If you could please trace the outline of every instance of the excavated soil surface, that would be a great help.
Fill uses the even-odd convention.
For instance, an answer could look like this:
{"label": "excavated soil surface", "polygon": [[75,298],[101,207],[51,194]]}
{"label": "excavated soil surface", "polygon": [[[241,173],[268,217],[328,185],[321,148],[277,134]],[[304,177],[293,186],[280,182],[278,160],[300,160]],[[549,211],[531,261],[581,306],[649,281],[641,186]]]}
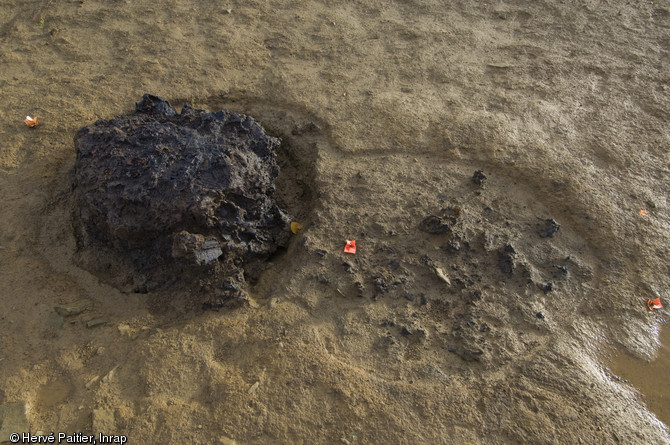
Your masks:
{"label": "excavated soil surface", "polygon": [[[48,432],[126,434],[130,443],[260,444],[277,443],[445,443],[449,444],[582,443],[669,443],[663,411],[650,412],[643,394],[611,365],[613,352],[636,363],[668,354],[658,340],[667,312],[647,310],[647,299],[659,297],[670,307],[668,271],[670,110],[669,1],[644,2],[374,2],[169,2],[80,0],[0,3],[0,91],[0,191],[0,413],[19,412],[16,428]],[[118,283],[123,260],[112,250],[85,251],[72,211],[79,204],[71,182],[76,160],[74,139],[80,128],[130,113],[144,93],[164,97],[177,108],[251,115],[277,143],[274,200],[302,229],[296,234],[284,230],[285,247],[264,254],[246,290],[246,303],[234,308],[202,309],[203,298],[218,296],[205,280],[186,287],[153,288],[140,279]],[[182,235],[184,258],[225,264],[206,234],[184,227],[194,238]],[[356,254],[344,253],[346,240],[356,240]],[[35,129],[23,124],[25,115],[38,117]]]}

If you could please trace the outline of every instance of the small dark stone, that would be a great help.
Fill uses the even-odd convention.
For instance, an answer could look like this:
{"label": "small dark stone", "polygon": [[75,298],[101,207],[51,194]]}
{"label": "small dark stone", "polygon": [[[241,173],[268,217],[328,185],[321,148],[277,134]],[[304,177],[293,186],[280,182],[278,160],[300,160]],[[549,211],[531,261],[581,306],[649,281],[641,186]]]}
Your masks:
{"label": "small dark stone", "polygon": [[308,133],[320,131],[320,127],[316,124],[311,121],[307,123],[300,126],[296,125],[292,131],[291,130],[292,135],[296,136],[300,136],[306,133]]}
{"label": "small dark stone", "polygon": [[241,271],[239,269],[236,273],[232,273],[224,279],[219,288],[215,292],[214,298],[211,299],[203,304],[203,308],[206,309],[217,310],[223,307],[233,308],[248,303],[249,299],[246,290],[246,283]]}
{"label": "small dark stone", "polygon": [[374,282],[375,286],[378,291],[383,293],[388,291],[388,285],[382,277],[377,277]]}
{"label": "small dark stone", "polygon": [[457,222],[461,212],[459,207],[451,207],[442,209],[440,216],[430,215],[423,219],[419,227],[422,231],[433,234],[439,234],[450,233],[453,227]]}
{"label": "small dark stone", "polygon": [[328,284],[329,282],[328,278],[325,275],[319,274],[312,276],[312,278],[322,284]]}
{"label": "small dark stone", "polygon": [[202,307],[203,310],[209,310],[218,311],[223,307],[225,306],[223,301],[224,300],[215,298],[210,300],[203,302]]}
{"label": "small dark stone", "polygon": [[564,277],[568,275],[568,268],[565,266],[554,266],[557,270],[559,275]]}
{"label": "small dark stone", "polygon": [[546,222],[547,223],[547,227],[541,232],[540,236],[544,238],[549,237],[553,237],[554,234],[559,231],[560,227],[560,223],[559,225],[554,219],[547,219]]}
{"label": "small dark stone", "polygon": [[473,175],[472,180],[476,185],[482,186],[486,180],[487,178],[483,171],[481,170],[476,170]]}
{"label": "small dark stone", "polygon": [[223,253],[221,248],[217,239],[212,237],[208,238],[198,234],[193,234],[183,230],[174,235],[172,246],[172,257],[176,260],[182,261],[188,264],[199,265],[203,265],[211,263],[219,258]]}
{"label": "small dark stone", "polygon": [[319,249],[315,250],[315,253],[322,257],[324,257],[328,252],[326,250],[322,249]]}
{"label": "small dark stone", "polygon": [[451,225],[449,221],[445,221],[438,217],[433,215],[428,216],[421,222],[420,227],[421,230],[432,234],[440,234],[447,233],[451,232]]}
{"label": "small dark stone", "polygon": [[406,293],[405,296],[406,299],[410,301],[413,301],[415,299],[414,294],[410,293]]}
{"label": "small dark stone", "polygon": [[466,361],[479,361],[484,353],[483,349],[476,348],[475,349],[465,350],[463,352],[462,358]]}
{"label": "small dark stone", "polygon": [[92,308],[93,302],[90,300],[83,299],[73,303],[65,304],[58,305],[54,307],[55,312],[59,315],[63,317],[67,317],[71,316],[78,315],[87,310]]}
{"label": "small dark stone", "polygon": [[455,278],[452,280],[453,284],[462,289],[466,288],[467,286],[467,284],[463,279],[459,278]]}
{"label": "small dark stone", "polygon": [[454,239],[451,239],[448,244],[447,247],[447,249],[451,252],[459,252],[461,248],[461,246],[458,240]]}
{"label": "small dark stone", "polygon": [[389,268],[393,271],[395,271],[400,266],[398,262],[394,260],[393,260],[389,262]]}
{"label": "small dark stone", "polygon": [[424,294],[420,294],[420,306],[423,306],[427,304],[427,300]]}
{"label": "small dark stone", "polygon": [[480,361],[484,351],[478,348],[474,349],[466,349],[460,350],[449,346],[448,351],[453,353],[457,355],[462,359],[467,362]]}
{"label": "small dark stone", "polygon": [[406,336],[412,335],[412,333],[407,327],[403,326],[401,329],[401,335]]}
{"label": "small dark stone", "polygon": [[536,315],[537,318],[543,320],[545,319],[545,317],[541,312],[537,312]]}
{"label": "small dark stone", "polygon": [[86,324],[87,328],[90,328],[103,325],[108,323],[108,320],[104,318],[100,317],[98,317],[87,322]]}
{"label": "small dark stone", "polygon": [[549,282],[542,285],[541,288],[545,294],[553,290],[553,283]]}
{"label": "small dark stone", "polygon": [[133,277],[133,292],[135,293],[144,294],[148,293],[151,286],[151,284],[144,275],[140,274],[135,274]]}
{"label": "small dark stone", "polygon": [[417,328],[413,333],[413,335],[417,333],[419,337],[427,338],[428,337],[428,333],[425,329],[421,328]]}
{"label": "small dark stone", "polygon": [[516,253],[514,248],[510,244],[506,244],[499,252],[499,266],[502,272],[510,275],[516,266],[515,262],[516,258]]}

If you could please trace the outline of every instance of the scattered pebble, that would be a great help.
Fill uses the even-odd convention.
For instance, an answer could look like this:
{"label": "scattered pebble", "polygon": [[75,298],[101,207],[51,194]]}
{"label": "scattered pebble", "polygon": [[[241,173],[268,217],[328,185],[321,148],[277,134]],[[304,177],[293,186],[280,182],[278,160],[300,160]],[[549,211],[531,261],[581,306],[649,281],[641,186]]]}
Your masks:
{"label": "scattered pebble", "polygon": [[547,227],[542,231],[540,235],[542,238],[553,237],[554,234],[559,231],[560,227],[560,223],[559,225],[554,219],[546,219]]}
{"label": "scattered pebble", "polygon": [[133,330],[129,325],[125,324],[122,323],[117,326],[117,328],[120,334],[123,335],[131,336],[133,332]]}
{"label": "scattered pebble", "polygon": [[419,227],[422,231],[433,234],[438,234],[451,233],[452,227],[456,222],[456,217],[441,218],[437,216],[433,215],[429,215],[422,220]]}
{"label": "scattered pebble", "polygon": [[55,312],[61,316],[66,317],[77,315],[91,308],[93,305],[92,301],[84,299],[71,303],[58,305],[54,307]]}
{"label": "scattered pebble", "polygon": [[510,244],[506,244],[499,252],[499,266],[502,272],[510,275],[516,266],[515,262],[516,258],[516,252],[514,248]]}
{"label": "scattered pebble", "polygon": [[568,274],[568,268],[565,266],[554,266],[558,271],[558,273],[562,276],[567,276]]}
{"label": "scattered pebble", "polygon": [[109,371],[108,374],[103,377],[102,380],[103,383],[107,383],[111,382],[114,377],[115,373],[115,372],[119,367],[121,365],[117,365]]}
{"label": "scattered pebble", "polygon": [[87,328],[91,328],[93,327],[102,325],[107,323],[108,321],[107,319],[103,318],[96,318],[91,320],[86,324]]}
{"label": "scattered pebble", "polygon": [[433,266],[433,269],[438,278],[444,282],[448,285],[451,285],[451,281],[442,269],[436,266]]}
{"label": "scattered pebble", "polygon": [[253,394],[258,388],[261,382],[257,381],[248,389],[248,394]]}
{"label": "scattered pebble", "polygon": [[488,178],[487,177],[482,170],[476,170],[473,175],[472,180],[476,185],[482,186],[486,180]]}
{"label": "scattered pebble", "polygon": [[86,389],[90,389],[99,379],[99,376],[95,376],[89,380],[85,385]]}
{"label": "scattered pebble", "polygon": [[216,445],[237,445],[237,444],[233,439],[229,439],[231,438],[224,436],[220,436],[222,437],[219,437]]}
{"label": "scattered pebble", "polygon": [[427,372],[436,374],[442,378],[444,379],[448,379],[448,377],[442,370],[435,366],[429,364],[429,365],[426,366],[426,370]]}

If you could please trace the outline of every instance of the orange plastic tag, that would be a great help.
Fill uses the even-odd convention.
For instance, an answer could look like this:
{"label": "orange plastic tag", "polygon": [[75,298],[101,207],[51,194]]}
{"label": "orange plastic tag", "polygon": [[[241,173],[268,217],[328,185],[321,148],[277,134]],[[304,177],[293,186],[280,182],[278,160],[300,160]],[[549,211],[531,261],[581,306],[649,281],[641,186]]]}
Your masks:
{"label": "orange plastic tag", "polygon": [[304,229],[304,225],[301,224],[297,222],[291,222],[291,225],[290,223],[292,233],[296,234],[303,229]]}
{"label": "orange plastic tag", "polygon": [[655,309],[660,309],[663,307],[660,300],[660,297],[653,300],[648,300],[648,309],[651,311]]}
{"label": "orange plastic tag", "polygon": [[24,122],[30,127],[35,127],[37,124],[37,117],[33,118],[29,116],[25,116],[27,117],[24,120]]}
{"label": "orange plastic tag", "polygon": [[356,247],[355,240],[347,240],[344,248],[344,252],[347,253],[355,254],[356,252]]}
{"label": "orange plastic tag", "polygon": [[641,209],[640,211],[639,209],[639,214],[643,216],[648,216],[648,211],[643,209]]}

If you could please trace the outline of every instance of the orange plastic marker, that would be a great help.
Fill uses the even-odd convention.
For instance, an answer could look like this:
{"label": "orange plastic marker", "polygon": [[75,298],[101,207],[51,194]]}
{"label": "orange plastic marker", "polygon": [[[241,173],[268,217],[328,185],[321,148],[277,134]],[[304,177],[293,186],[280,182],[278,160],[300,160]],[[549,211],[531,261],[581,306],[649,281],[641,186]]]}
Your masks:
{"label": "orange plastic marker", "polygon": [[24,121],[29,127],[33,127],[37,126],[37,117],[33,118],[29,116],[25,116],[27,117],[24,120]]}
{"label": "orange plastic marker", "polygon": [[648,216],[648,211],[643,209],[641,209],[640,211],[639,209],[639,214],[643,216]]}
{"label": "orange plastic marker", "polygon": [[304,229],[304,225],[301,224],[297,222],[291,222],[290,224],[292,233],[297,234],[303,229]]}
{"label": "orange plastic marker", "polygon": [[344,252],[347,253],[355,254],[356,252],[356,247],[355,240],[347,240],[344,248]]}
{"label": "orange plastic marker", "polygon": [[660,309],[663,307],[660,300],[660,297],[653,300],[649,299],[648,302],[648,307],[649,311],[651,311],[655,309]]}

